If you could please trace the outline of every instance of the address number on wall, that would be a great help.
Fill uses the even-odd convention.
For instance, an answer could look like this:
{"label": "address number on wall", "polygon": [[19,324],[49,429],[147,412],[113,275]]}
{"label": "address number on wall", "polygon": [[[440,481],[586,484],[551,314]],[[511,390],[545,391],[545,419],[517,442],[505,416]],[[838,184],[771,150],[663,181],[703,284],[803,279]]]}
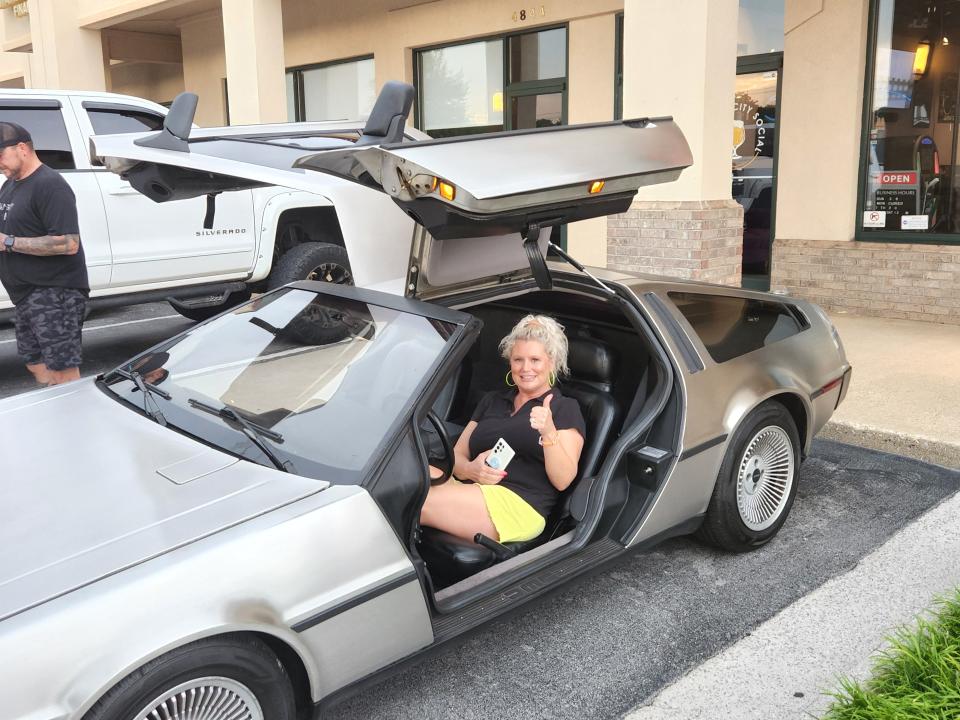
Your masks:
{"label": "address number on wall", "polygon": [[512,20],[515,22],[525,22],[536,18],[545,16],[545,6],[541,5],[527,9],[527,8],[512,12]]}

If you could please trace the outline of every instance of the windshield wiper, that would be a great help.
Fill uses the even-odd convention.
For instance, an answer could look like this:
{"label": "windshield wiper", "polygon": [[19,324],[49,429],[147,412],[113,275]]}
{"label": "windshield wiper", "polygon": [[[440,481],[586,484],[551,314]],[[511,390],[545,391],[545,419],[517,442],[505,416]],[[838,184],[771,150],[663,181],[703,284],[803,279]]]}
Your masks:
{"label": "windshield wiper", "polygon": [[228,405],[218,408],[207,404],[195,399],[189,399],[188,404],[192,407],[217,416],[223,419],[232,421],[239,425],[241,431],[271,462],[277,469],[286,472],[290,471],[288,463],[280,459],[264,439],[265,438],[277,443],[283,443],[283,436],[279,433],[259,426],[249,421]]}
{"label": "windshield wiper", "polygon": [[[144,402],[144,411],[159,424],[165,428],[168,424],[154,396],[158,396],[166,400],[171,400],[171,395],[165,391],[145,381],[139,371],[133,371],[117,368],[103,376],[103,381],[108,382],[116,375],[132,381],[139,391],[143,394]],[[154,408],[152,411],[148,406],[148,400],[152,400]]]}

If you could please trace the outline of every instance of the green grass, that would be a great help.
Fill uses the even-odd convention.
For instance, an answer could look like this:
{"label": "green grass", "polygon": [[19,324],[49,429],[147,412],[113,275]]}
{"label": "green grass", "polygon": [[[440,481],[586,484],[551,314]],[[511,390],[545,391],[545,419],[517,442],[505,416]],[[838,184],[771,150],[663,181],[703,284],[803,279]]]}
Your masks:
{"label": "green grass", "polygon": [[861,683],[848,679],[840,680],[840,690],[832,694],[836,700],[823,720],[960,720],[960,588],[951,597],[937,600],[937,615],[929,619],[919,619],[916,627],[900,629],[889,641],[889,647],[876,659],[871,679]]}

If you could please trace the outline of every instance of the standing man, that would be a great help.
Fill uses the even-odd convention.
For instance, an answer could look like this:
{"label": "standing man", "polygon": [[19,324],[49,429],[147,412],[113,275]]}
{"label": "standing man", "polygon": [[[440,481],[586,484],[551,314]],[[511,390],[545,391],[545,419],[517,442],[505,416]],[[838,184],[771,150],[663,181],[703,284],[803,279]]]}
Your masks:
{"label": "standing man", "polygon": [[0,280],[14,304],[17,348],[28,369],[41,385],[55,385],[78,379],[81,360],[81,333],[89,287],[84,253],[81,245],[75,196],[65,179],[38,160],[29,132],[19,124],[0,121],[0,170],[7,178],[0,190]]}

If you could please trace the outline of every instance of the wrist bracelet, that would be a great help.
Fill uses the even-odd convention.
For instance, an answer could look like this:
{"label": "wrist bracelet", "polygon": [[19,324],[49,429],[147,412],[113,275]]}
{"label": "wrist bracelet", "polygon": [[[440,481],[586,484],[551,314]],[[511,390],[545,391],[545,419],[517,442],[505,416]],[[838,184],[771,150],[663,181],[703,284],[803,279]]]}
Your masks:
{"label": "wrist bracelet", "polygon": [[558,444],[559,440],[559,432],[555,432],[551,434],[552,438],[545,442],[542,434],[537,442],[543,447],[550,447]]}

